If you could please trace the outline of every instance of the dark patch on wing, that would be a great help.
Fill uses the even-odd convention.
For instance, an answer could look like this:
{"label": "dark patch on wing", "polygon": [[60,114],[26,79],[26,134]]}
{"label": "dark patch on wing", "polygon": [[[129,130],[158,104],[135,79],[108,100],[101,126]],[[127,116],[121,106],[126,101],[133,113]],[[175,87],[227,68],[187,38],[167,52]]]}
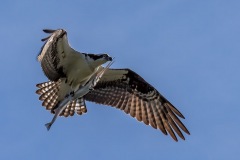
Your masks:
{"label": "dark patch on wing", "polygon": [[[122,78],[114,81],[102,81],[101,79],[95,87],[95,89],[101,88],[112,87],[124,88],[127,91],[131,93],[133,93],[137,90],[139,92],[143,94],[146,94],[150,92],[155,90],[155,88],[145,81],[143,78],[133,71],[129,69],[110,69],[113,71],[119,71],[123,70],[127,71],[127,73],[122,75]],[[144,98],[143,96],[142,98]]]}
{"label": "dark patch on wing", "polygon": [[122,79],[116,80],[118,81],[114,81],[102,82],[100,79],[100,82],[94,87],[96,88],[101,87],[112,86],[116,86],[116,83],[121,86],[117,86],[120,87],[122,87],[127,89],[128,91],[132,93],[135,90],[139,91],[141,93],[145,94],[155,90],[154,87],[147,82],[139,75],[133,71],[129,69],[110,69],[113,70],[118,71],[123,70],[127,71],[127,74],[122,75]]}
{"label": "dark patch on wing", "polygon": [[152,86],[146,82],[143,78],[134,72],[128,69],[111,69],[111,71],[116,71],[116,75],[120,76],[119,75],[118,71],[128,71],[122,75],[122,78],[108,81],[108,77],[104,77],[98,83],[95,87],[93,91],[89,92],[85,97],[86,100],[101,104],[112,106],[122,110],[126,113],[132,116],[137,118],[137,120],[144,122],[144,123],[160,130],[165,134],[169,133],[174,140],[178,142],[175,132],[180,138],[185,139],[180,129],[186,133],[190,134],[188,130],[178,118],[177,116],[184,118],[184,116],[165,98]]}
{"label": "dark patch on wing", "polygon": [[150,84],[146,82],[143,78],[133,71],[128,69],[128,73],[126,75],[127,78],[129,78],[129,85],[132,89],[136,89],[140,92],[145,94],[149,92],[154,90],[154,89]]}

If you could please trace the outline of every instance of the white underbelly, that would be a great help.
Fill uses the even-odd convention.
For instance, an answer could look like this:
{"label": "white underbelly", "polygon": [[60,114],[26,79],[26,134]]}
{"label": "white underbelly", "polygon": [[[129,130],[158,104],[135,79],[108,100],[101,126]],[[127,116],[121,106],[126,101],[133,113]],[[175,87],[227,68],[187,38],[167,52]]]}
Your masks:
{"label": "white underbelly", "polygon": [[74,91],[77,86],[77,88],[82,85],[83,85],[87,82],[94,72],[95,71],[93,71],[88,68],[79,68],[75,70],[74,70],[69,73],[69,75],[67,75],[68,79],[67,80],[69,85],[71,85],[74,89]]}
{"label": "white underbelly", "polygon": [[85,84],[90,78],[97,70],[97,68],[91,68],[86,60],[79,54],[75,54],[75,53],[73,54],[69,54],[65,57],[65,61],[62,61],[62,66],[64,66],[63,69],[66,74],[66,81],[68,86],[72,88],[71,89],[72,91],[76,91],[81,85],[85,85]]}
{"label": "white underbelly", "polygon": [[64,99],[66,95],[73,91],[77,91],[78,90],[80,86],[85,85],[87,81],[91,78],[92,74],[96,73],[88,68],[77,68],[79,69],[74,69],[67,74],[67,78],[62,78],[62,82],[60,88],[61,88],[59,92],[59,100],[60,100]]}

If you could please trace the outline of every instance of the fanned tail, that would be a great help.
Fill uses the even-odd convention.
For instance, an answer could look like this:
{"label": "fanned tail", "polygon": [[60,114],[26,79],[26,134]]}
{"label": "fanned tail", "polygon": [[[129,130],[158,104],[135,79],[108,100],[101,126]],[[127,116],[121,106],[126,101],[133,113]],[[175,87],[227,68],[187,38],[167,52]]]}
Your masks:
{"label": "fanned tail", "polygon": [[75,114],[73,113],[78,113],[76,114],[81,115],[87,112],[87,110],[84,98],[80,97],[82,98],[79,98],[70,102],[60,115],[61,116],[63,116],[68,117],[69,115],[72,116]]}
{"label": "fanned tail", "polygon": [[[36,87],[38,87],[38,88],[36,92],[39,96],[39,100],[43,101],[42,104],[47,110],[50,110],[54,115],[55,111],[53,110],[55,110],[59,102],[58,97],[58,93],[60,89],[61,80],[60,80],[56,82],[52,81],[45,82],[37,84]],[[69,103],[67,107],[60,113],[60,116],[69,117],[67,116],[72,116],[76,113],[79,115],[81,115],[87,112],[87,110],[84,98],[82,97],[81,97]]]}

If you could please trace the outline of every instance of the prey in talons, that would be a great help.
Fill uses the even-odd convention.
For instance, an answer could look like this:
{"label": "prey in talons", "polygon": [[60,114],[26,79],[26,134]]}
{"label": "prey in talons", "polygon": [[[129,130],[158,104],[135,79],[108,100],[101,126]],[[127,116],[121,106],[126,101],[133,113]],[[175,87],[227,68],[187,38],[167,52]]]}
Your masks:
{"label": "prey in talons", "polygon": [[[97,72],[93,75],[92,76],[86,84],[86,85],[80,87],[74,94],[70,94],[70,96],[66,97],[63,101],[58,104],[54,110],[54,116],[51,122],[45,124],[47,130],[51,130],[50,129],[52,125],[60,114],[69,104],[70,103],[75,100],[79,98],[84,97],[88,92],[92,91],[103,75],[109,68],[114,62],[115,61],[110,61],[107,66],[101,70]],[[79,109],[81,109],[80,107]]]}

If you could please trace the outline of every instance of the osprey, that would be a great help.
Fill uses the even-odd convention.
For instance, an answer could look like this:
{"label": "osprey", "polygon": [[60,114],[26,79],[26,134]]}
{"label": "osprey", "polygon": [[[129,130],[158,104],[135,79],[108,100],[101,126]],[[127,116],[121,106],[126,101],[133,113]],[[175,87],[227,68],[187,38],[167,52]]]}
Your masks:
{"label": "osprey", "polygon": [[[85,100],[109,106],[115,107],[134,117],[139,121],[143,122],[147,125],[151,125],[153,128],[161,130],[165,135],[170,134],[175,141],[178,141],[175,132],[181,139],[185,140],[182,130],[189,135],[190,133],[178,117],[185,119],[184,116],[165,98],[151,85],[135,72],[129,69],[110,69],[106,70],[99,82],[95,85],[94,89],[89,92],[85,95],[70,102],[67,106],[60,114],[60,116],[73,116],[75,112],[80,115],[87,112]],[[38,60],[41,64],[44,73],[50,81],[35,85],[38,87],[36,93],[40,95],[39,99],[44,102],[41,104],[53,113],[58,105],[60,103],[70,95],[74,94],[78,89],[85,85],[94,74],[100,72],[104,69],[101,65],[113,59],[107,54],[88,54],[79,52],[70,47],[67,37],[67,32],[62,29],[55,30],[43,29],[44,32],[51,35],[41,40],[45,42],[38,56]]]}

